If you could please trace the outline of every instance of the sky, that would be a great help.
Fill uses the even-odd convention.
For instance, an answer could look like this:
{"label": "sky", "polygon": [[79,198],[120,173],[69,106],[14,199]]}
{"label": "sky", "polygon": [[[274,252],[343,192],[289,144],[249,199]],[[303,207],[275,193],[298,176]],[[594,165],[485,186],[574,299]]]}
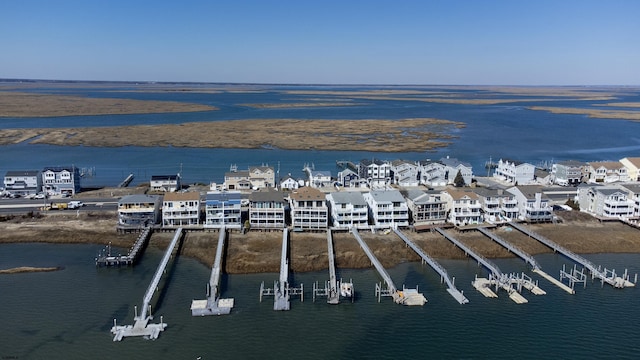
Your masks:
{"label": "sky", "polygon": [[111,0],[107,1],[67,0],[0,1],[0,78],[22,79],[199,82],[329,84],[519,85],[640,85],[640,0],[538,0],[534,1],[498,0],[387,1],[331,0]]}

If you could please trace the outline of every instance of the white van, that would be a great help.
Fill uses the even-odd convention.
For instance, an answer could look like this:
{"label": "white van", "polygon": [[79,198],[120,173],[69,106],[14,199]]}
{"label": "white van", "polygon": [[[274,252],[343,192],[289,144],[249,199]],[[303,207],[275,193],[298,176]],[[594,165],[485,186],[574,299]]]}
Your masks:
{"label": "white van", "polygon": [[70,201],[68,204],[68,208],[71,209],[77,209],[85,205],[80,201]]}

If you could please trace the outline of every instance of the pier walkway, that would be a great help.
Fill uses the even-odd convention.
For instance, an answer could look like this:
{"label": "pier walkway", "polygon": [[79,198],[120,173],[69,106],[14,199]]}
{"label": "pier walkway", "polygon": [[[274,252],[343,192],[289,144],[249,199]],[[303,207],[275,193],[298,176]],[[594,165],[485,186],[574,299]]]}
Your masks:
{"label": "pier walkway", "polygon": [[113,256],[111,253],[111,247],[110,243],[103,251],[102,254],[100,254],[95,258],[96,266],[116,266],[127,265],[125,266],[133,265],[141,253],[142,250],[146,245],[150,237],[152,231],[150,227],[146,227],[140,234],[130,249],[127,255],[121,255]]}
{"label": "pier walkway", "polygon": [[114,325],[111,330],[114,335],[113,341],[121,341],[124,337],[141,336],[149,337],[151,339],[156,339],[159,335],[168,325],[162,321],[162,316],[159,324],[151,324],[147,323],[153,318],[150,314],[150,304],[153,296],[158,287],[159,283],[171,256],[176,245],[182,237],[182,228],[178,228],[160,263],[152,280],[144,296],[140,315],[137,314],[137,307],[136,310],[135,321],[134,325],[117,325],[114,318]]}
{"label": "pier walkway", "polygon": [[219,231],[219,235],[214,263],[212,269],[207,289],[208,291],[208,297],[204,300],[193,300],[191,307],[192,316],[218,315],[229,314],[234,305],[234,299],[219,299],[219,289],[222,267],[222,254],[224,249],[226,236],[227,234],[224,225]]}
{"label": "pier walkway", "polygon": [[567,249],[543,236],[528,229],[520,224],[510,222],[509,225],[514,228],[547,246],[556,252],[558,252],[576,263],[581,265],[585,268],[592,274],[592,278],[599,278],[603,284],[606,283],[616,288],[632,287],[636,285],[630,281],[626,270],[622,277],[616,275],[615,270],[610,270],[606,268],[602,272],[600,267],[596,267],[596,265],[583,257],[574,253]]}
{"label": "pier walkway", "polygon": [[264,282],[261,283],[260,294],[260,301],[262,301],[262,297],[268,295],[274,296],[274,304],[273,309],[277,311],[283,311],[290,310],[290,295],[301,295],[301,301],[304,301],[303,289],[303,285],[301,284],[300,288],[289,287],[288,276],[289,269],[288,262],[288,230],[286,227],[283,231],[283,235],[279,281],[275,281],[273,288],[264,288]]}
{"label": "pier walkway", "polygon": [[316,296],[327,296],[327,303],[332,304],[339,304],[340,296],[350,298],[353,303],[354,297],[354,293],[353,282],[346,282],[337,280],[335,264],[335,256],[333,248],[333,241],[331,229],[327,229],[327,237],[328,257],[329,279],[325,284],[324,288],[320,287],[317,282],[313,285],[313,299],[315,303]]}
{"label": "pier walkway", "polygon": [[422,262],[430,265],[441,277],[441,282],[445,281],[448,287],[447,291],[448,291],[453,298],[461,304],[465,304],[469,302],[469,301],[464,295],[462,291],[458,290],[455,286],[455,278],[451,279],[448,274],[446,270],[434,259],[428,255],[419,247],[397,228],[392,230],[410,247],[422,258]]}
{"label": "pier walkway", "polygon": [[403,287],[402,291],[398,290],[386,270],[375,256],[368,246],[360,236],[357,229],[353,228],[351,231],[363,250],[382,278],[387,286],[387,289],[382,289],[381,285],[376,284],[376,294],[378,297],[378,301],[380,301],[380,296],[391,296],[396,303],[404,305],[424,305],[427,301],[423,294],[418,292],[417,288],[415,289],[407,289]]}
{"label": "pier walkway", "polygon": [[[527,303],[527,299],[520,295],[519,291],[523,288],[530,290],[533,294],[538,295],[547,294],[542,290],[531,279],[523,274],[503,274],[496,264],[490,261],[447,233],[442,229],[437,227],[433,229],[438,232],[465,252],[465,254],[472,257],[480,264],[489,270],[490,273],[488,279],[476,277],[472,284],[478,291],[486,297],[497,297],[497,294],[491,290],[491,286],[495,286],[496,291],[500,288],[504,289],[512,300],[518,304]],[[514,290],[513,285],[517,285]]]}

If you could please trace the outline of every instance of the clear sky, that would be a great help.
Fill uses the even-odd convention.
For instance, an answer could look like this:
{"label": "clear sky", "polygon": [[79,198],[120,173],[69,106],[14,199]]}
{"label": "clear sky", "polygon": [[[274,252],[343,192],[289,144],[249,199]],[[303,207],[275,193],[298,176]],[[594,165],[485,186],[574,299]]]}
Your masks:
{"label": "clear sky", "polygon": [[640,85],[640,1],[598,0],[488,0],[394,1],[274,0],[0,0],[0,78],[95,80],[345,84],[620,85]]}

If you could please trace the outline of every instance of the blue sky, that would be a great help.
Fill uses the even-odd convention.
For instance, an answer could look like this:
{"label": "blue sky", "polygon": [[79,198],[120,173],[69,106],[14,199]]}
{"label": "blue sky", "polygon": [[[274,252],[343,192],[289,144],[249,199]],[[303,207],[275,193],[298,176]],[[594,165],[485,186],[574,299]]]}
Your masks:
{"label": "blue sky", "polygon": [[565,0],[507,1],[426,1],[344,1],[174,0],[51,1],[22,0],[0,2],[0,78],[149,81],[235,82],[266,83],[548,85],[640,85],[640,1]]}

